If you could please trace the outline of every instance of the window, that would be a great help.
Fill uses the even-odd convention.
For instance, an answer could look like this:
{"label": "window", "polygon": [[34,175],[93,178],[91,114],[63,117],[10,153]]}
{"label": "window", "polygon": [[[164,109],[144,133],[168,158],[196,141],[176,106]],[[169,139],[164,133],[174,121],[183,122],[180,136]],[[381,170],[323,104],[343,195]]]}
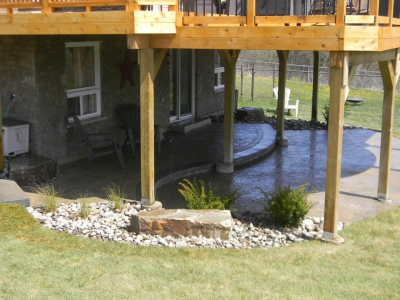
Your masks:
{"label": "window", "polygon": [[225,73],[224,67],[216,67],[214,73],[215,73],[214,78],[215,78],[214,85],[214,90],[222,90],[224,89],[225,79]]}
{"label": "window", "polygon": [[66,43],[65,56],[66,83],[68,107],[68,116],[77,115],[80,119],[84,119],[99,116],[101,115],[101,95],[100,72],[100,53],[99,48],[100,42],[78,42],[74,43]]}
{"label": "window", "polygon": [[222,91],[224,90],[225,78],[225,72],[224,67],[223,67],[217,51],[215,51],[214,60],[214,91]]}

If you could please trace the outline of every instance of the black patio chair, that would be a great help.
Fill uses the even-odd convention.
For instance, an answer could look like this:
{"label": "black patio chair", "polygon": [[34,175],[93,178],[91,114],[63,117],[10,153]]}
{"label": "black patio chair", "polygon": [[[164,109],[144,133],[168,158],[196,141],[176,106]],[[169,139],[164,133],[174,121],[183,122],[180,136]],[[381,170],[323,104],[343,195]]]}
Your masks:
{"label": "black patio chair", "polygon": [[[136,147],[136,143],[140,143],[140,106],[136,104],[130,103],[125,103],[118,106],[115,111],[118,119],[120,122],[119,128],[125,130],[126,136],[124,147],[129,140],[134,157],[137,152]],[[161,130],[159,125],[154,125],[154,140],[157,145],[158,154],[161,155]]]}
{"label": "black patio chair", "polygon": [[93,159],[93,158],[110,154],[116,152],[122,169],[126,168],[121,148],[115,137],[115,134],[111,132],[105,132],[101,133],[89,134],[86,131],[83,127],[78,117],[75,115],[71,117],[73,117],[76,127],[80,134],[82,138],[82,142],[87,146],[89,151],[89,155],[87,161],[87,169]]}

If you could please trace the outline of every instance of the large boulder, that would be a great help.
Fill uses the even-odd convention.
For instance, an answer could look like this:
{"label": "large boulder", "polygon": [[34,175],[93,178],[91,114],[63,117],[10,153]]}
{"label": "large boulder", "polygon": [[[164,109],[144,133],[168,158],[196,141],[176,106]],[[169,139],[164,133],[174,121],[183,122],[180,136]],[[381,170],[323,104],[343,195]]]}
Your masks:
{"label": "large boulder", "polygon": [[201,236],[209,238],[220,238],[224,240],[229,239],[233,224],[233,220],[230,211],[224,210],[198,210],[170,209],[172,210],[143,211],[131,218],[131,231],[138,233],[140,232],[148,234],[165,236],[169,235],[174,237],[183,236]]}

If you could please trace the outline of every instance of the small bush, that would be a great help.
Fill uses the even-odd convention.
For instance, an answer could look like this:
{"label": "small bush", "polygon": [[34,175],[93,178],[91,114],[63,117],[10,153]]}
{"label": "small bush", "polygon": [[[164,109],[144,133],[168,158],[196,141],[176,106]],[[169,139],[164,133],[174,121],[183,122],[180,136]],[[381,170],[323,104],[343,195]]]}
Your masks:
{"label": "small bush", "polygon": [[239,190],[237,188],[232,192],[221,197],[216,195],[212,188],[210,181],[207,188],[205,182],[202,180],[197,181],[195,177],[193,183],[186,179],[179,183],[183,188],[178,190],[182,195],[187,203],[188,209],[215,209],[224,210],[229,208],[240,196]]}
{"label": "small bush", "polygon": [[[327,125],[328,125],[329,121],[329,111],[330,109],[329,105],[325,105],[323,108],[323,111],[321,113],[323,118]],[[350,115],[349,107],[348,106],[344,106],[344,116],[346,116]]]}
{"label": "small bush", "polygon": [[111,203],[114,207],[115,210],[120,210],[123,208],[125,196],[123,192],[120,187],[113,183],[112,184],[108,186],[103,190],[106,192],[107,196],[107,198]]}
{"label": "small bush", "polygon": [[322,113],[321,113],[324,120],[326,124],[328,124],[329,118],[329,105],[325,105],[323,108],[323,109]]}
{"label": "small bush", "polygon": [[43,202],[43,206],[45,211],[50,212],[55,212],[58,206],[58,193],[54,187],[55,186],[49,185],[38,185],[33,189],[36,194],[40,195],[40,198]]}
{"label": "small bush", "polygon": [[308,203],[307,198],[310,193],[304,193],[307,183],[294,190],[290,189],[290,185],[283,188],[279,187],[275,192],[268,194],[261,189],[260,190],[265,198],[265,202],[264,207],[265,211],[269,213],[277,225],[285,227],[298,227],[309,211],[317,203]]}

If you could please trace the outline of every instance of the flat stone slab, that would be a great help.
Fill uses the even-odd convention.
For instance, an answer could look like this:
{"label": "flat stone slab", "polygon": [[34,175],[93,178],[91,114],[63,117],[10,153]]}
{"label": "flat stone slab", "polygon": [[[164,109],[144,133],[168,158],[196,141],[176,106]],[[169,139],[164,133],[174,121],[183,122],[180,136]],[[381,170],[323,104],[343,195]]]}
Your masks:
{"label": "flat stone slab", "polygon": [[247,107],[243,107],[241,108],[236,110],[236,115],[238,119],[242,119],[245,118],[257,120],[259,121],[263,119],[264,117],[264,110],[261,108]]}
{"label": "flat stone slab", "polygon": [[137,234],[141,232],[142,233],[165,236],[169,235],[174,237],[183,236],[202,236],[208,238],[220,238],[224,240],[229,239],[233,224],[233,220],[230,211],[226,210],[197,210],[175,209],[170,210],[144,211],[131,218],[131,230]]}
{"label": "flat stone slab", "polygon": [[0,179],[0,203],[15,203],[20,204],[26,207],[30,207],[30,199],[23,191],[18,185],[15,181]]}

